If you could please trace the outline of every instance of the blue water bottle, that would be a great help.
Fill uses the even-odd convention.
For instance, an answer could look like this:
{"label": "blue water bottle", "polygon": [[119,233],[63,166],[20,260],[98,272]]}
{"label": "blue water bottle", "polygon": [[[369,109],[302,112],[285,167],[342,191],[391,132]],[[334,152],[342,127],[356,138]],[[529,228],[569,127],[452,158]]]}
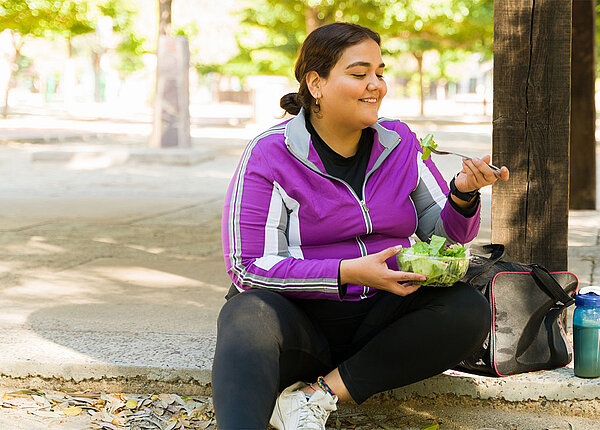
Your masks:
{"label": "blue water bottle", "polygon": [[584,378],[593,378],[600,377],[600,286],[592,286],[582,288],[575,297],[575,303],[576,307],[573,314],[574,342],[574,372],[576,376]]}

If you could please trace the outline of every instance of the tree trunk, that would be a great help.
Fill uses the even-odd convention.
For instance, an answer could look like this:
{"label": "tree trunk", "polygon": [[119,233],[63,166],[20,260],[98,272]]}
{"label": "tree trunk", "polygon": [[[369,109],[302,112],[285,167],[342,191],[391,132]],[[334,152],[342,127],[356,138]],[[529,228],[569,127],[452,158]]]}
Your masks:
{"label": "tree trunk", "polygon": [[9,75],[7,80],[3,100],[4,98],[3,113],[3,118],[7,118],[8,114],[8,104],[10,89],[11,88],[14,74],[14,70],[17,64],[17,57],[16,55],[14,56],[14,60],[10,66]]}
{"label": "tree trunk", "polygon": [[494,52],[493,159],[495,165],[506,165],[511,171],[510,181],[494,184],[492,198],[492,242],[504,243],[511,258],[526,263],[537,263],[545,266],[550,270],[567,270],[569,124],[570,98],[571,0],[495,0],[494,5]]}
{"label": "tree trunk", "polygon": [[[75,98],[76,76],[75,65],[73,57],[73,48],[71,36],[69,35],[66,40],[67,42],[67,51],[68,57],[65,61],[61,80],[64,102],[66,106],[70,107],[74,106]],[[95,69],[93,73],[97,73]]]}
{"label": "tree trunk", "polygon": [[172,20],[171,16],[172,6],[172,0],[159,0],[159,21],[158,36],[167,36],[171,35],[171,30]]}
{"label": "tree trunk", "polygon": [[318,28],[325,24],[325,20],[319,18],[319,14],[320,10],[317,7],[307,8],[305,17],[306,27],[306,33],[309,34],[317,28]]}
{"label": "tree trunk", "polygon": [[104,100],[103,82],[102,80],[100,62],[102,55],[100,52],[92,51],[92,62],[94,74],[94,102],[103,102]]}
{"label": "tree trunk", "polygon": [[419,83],[419,91],[420,111],[420,115],[424,117],[424,95],[423,72],[423,52],[417,52],[412,55],[416,58],[418,67]]}
{"label": "tree trunk", "polygon": [[571,119],[570,142],[570,198],[569,203],[571,209],[589,209],[594,210],[596,206],[596,150],[595,127],[596,114],[595,105],[596,51],[596,21],[595,0],[573,0],[573,23],[571,71]]}
{"label": "tree trunk", "polygon": [[21,49],[23,44],[22,39],[19,41],[16,40],[16,35],[11,31],[11,36],[13,44],[14,51],[14,55],[12,61],[10,65],[8,78],[6,83],[5,92],[3,96],[4,101],[3,112],[2,111],[3,118],[7,118],[8,114],[9,93],[13,83],[13,79],[16,72],[18,68],[18,63],[20,56]]}

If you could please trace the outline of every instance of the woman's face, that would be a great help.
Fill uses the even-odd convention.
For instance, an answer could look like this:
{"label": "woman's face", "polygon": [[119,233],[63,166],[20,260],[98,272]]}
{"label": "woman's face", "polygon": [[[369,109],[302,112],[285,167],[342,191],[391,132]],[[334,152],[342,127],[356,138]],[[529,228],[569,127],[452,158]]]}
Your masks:
{"label": "woman's face", "polygon": [[321,97],[319,101],[323,120],[337,123],[341,127],[362,129],[375,123],[378,119],[378,110],[387,91],[387,87],[383,77],[384,66],[379,45],[370,38],[360,43],[346,48],[341,57],[331,71],[327,79],[321,79],[320,92]]}

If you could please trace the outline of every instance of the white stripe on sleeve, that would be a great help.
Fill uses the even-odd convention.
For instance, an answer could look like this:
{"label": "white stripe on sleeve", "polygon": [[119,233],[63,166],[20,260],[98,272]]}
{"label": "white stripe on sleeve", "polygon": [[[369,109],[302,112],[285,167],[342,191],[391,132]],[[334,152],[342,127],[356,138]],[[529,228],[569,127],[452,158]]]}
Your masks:
{"label": "white stripe on sleeve", "polygon": [[275,255],[267,255],[262,257],[255,260],[254,265],[262,269],[267,271],[271,270],[271,268],[281,261],[286,259],[286,257]]}
{"label": "white stripe on sleeve", "polygon": [[278,228],[281,222],[282,210],[284,210],[283,206],[283,202],[276,184],[273,188],[265,228],[263,256],[274,255],[279,255],[279,233]]}
{"label": "white stripe on sleeve", "polygon": [[288,211],[289,211],[288,240],[289,251],[291,256],[297,259],[304,259],[301,247],[300,223],[299,220],[299,202],[288,195],[281,185],[274,181],[274,185],[277,189]]}
{"label": "white stripe on sleeve", "polygon": [[421,157],[419,152],[418,159],[419,167],[419,171],[420,177],[432,197],[439,206],[443,208],[446,202],[447,198],[434,176],[427,166],[426,166]]}

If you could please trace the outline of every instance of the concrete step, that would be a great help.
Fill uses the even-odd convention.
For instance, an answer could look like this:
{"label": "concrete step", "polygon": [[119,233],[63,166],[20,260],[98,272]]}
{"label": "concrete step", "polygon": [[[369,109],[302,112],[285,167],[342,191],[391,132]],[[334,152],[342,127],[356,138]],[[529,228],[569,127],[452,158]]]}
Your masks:
{"label": "concrete step", "polygon": [[63,145],[32,152],[31,157],[32,162],[48,162],[91,165],[97,168],[101,165],[105,167],[126,163],[157,164],[179,166],[190,166],[205,162],[214,158],[214,150],[205,147],[189,148],[165,148],[131,147],[120,145],[72,145],[64,146]]}

